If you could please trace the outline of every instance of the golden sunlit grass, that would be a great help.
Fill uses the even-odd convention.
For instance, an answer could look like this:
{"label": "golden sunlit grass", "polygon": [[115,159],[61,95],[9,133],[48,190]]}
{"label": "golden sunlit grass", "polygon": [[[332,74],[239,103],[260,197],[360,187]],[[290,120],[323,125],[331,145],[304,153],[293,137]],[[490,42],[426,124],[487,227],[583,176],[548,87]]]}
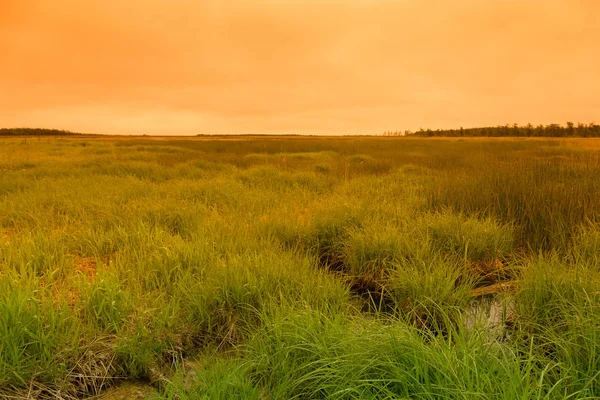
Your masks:
{"label": "golden sunlit grass", "polygon": [[[312,398],[447,398],[451,399],[590,398],[600,396],[600,307],[600,228],[600,168],[599,141],[591,139],[504,139],[320,137],[151,138],[75,137],[0,138],[0,396],[69,397],[90,395],[126,379],[141,379],[156,387],[156,398],[265,399]],[[199,358],[192,382],[184,370],[184,360]]]}

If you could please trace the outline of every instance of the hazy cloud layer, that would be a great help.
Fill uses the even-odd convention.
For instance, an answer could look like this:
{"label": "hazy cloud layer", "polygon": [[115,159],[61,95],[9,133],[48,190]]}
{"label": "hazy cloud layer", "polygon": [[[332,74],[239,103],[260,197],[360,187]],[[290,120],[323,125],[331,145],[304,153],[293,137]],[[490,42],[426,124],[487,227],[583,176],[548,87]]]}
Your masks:
{"label": "hazy cloud layer", "polygon": [[68,0],[0,0],[0,126],[30,126],[113,133],[190,134],[208,132],[237,133],[379,133],[385,130],[467,126],[533,122],[600,121],[600,2],[595,0],[396,0],[318,0],[203,1],[181,0],[107,0],[100,2]]}

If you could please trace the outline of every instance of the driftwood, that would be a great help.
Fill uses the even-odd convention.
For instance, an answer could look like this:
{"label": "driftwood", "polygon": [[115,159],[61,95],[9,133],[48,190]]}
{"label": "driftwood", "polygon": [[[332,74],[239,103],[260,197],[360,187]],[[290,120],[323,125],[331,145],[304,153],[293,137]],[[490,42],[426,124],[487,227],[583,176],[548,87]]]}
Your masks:
{"label": "driftwood", "polygon": [[516,281],[512,280],[512,281],[499,282],[491,285],[478,288],[471,290],[470,296],[475,298],[484,296],[493,295],[501,292],[512,291],[516,288]]}

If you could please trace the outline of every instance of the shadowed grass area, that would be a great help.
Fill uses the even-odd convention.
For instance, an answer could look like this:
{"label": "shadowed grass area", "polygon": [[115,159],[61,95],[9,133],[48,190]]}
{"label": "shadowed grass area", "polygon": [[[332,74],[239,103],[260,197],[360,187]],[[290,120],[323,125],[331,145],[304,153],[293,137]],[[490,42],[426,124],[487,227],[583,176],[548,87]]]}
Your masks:
{"label": "shadowed grass area", "polygon": [[[37,139],[2,138],[0,149],[0,396],[32,396],[39,398],[81,398],[127,379],[139,379],[153,385],[163,398],[218,399],[358,398],[540,399],[593,398],[599,396],[600,246],[599,210],[600,143],[591,139],[556,140],[380,138],[300,138],[160,139],[76,137]],[[184,360],[199,358],[190,382]]]}

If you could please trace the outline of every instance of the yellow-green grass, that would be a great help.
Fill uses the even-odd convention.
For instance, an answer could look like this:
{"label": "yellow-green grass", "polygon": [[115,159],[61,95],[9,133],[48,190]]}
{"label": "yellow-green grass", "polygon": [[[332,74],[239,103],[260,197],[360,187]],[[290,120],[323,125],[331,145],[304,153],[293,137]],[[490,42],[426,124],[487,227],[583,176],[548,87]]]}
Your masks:
{"label": "yellow-green grass", "polygon": [[[86,396],[127,378],[148,380],[165,398],[457,398],[592,398],[599,395],[600,347],[600,195],[600,141],[592,139],[506,139],[254,137],[182,138],[80,137],[0,138],[0,396]],[[486,302],[471,296],[473,289],[507,280],[514,281],[501,300],[509,306],[499,336],[488,325],[469,322],[469,312]],[[177,373],[184,359],[199,357],[207,366],[193,385],[186,385]]]}

